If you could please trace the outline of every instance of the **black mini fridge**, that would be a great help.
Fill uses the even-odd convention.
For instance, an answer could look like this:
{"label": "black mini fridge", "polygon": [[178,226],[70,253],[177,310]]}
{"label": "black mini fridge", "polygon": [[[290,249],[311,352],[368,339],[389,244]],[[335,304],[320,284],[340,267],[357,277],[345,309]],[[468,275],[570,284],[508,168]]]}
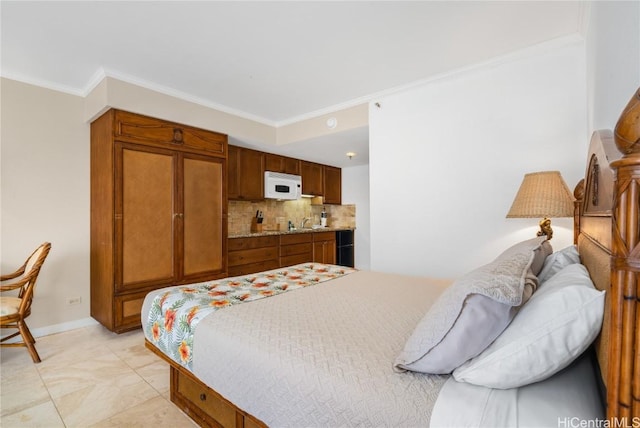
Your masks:
{"label": "black mini fridge", "polygon": [[341,231],[336,231],[336,264],[342,266],[354,267],[354,230],[345,230]]}

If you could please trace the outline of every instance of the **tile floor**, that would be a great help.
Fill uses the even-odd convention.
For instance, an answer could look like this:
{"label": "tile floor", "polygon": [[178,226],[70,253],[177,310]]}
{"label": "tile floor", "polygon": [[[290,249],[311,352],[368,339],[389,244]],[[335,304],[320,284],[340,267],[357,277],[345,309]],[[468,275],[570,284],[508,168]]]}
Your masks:
{"label": "tile floor", "polygon": [[169,365],[144,347],[144,337],[141,330],[117,335],[97,325],[48,336],[37,339],[36,347],[43,362],[34,365],[26,348],[0,348],[0,424],[1,428],[31,427],[196,427],[194,423],[169,401]]}

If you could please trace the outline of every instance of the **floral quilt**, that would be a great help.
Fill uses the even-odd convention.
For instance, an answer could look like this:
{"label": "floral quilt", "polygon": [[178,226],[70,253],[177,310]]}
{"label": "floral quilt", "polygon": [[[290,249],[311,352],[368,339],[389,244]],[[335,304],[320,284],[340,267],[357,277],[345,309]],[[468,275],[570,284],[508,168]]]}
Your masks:
{"label": "floral quilt", "polygon": [[168,356],[187,369],[192,370],[192,356],[194,332],[200,320],[219,309],[245,302],[253,301],[285,292],[313,285],[355,272],[353,268],[315,263],[305,263],[288,267],[242,276],[172,287],[156,296],[149,311],[144,330],[146,338]]}

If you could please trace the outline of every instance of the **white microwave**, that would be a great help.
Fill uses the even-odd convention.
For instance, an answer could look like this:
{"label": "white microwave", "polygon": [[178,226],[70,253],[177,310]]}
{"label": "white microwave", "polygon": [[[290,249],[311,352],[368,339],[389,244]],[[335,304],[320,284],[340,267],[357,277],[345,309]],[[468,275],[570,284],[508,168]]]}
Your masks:
{"label": "white microwave", "polygon": [[264,176],[264,198],[287,200],[296,200],[301,198],[302,187],[302,180],[301,176],[297,175],[288,174],[269,171],[265,171]]}

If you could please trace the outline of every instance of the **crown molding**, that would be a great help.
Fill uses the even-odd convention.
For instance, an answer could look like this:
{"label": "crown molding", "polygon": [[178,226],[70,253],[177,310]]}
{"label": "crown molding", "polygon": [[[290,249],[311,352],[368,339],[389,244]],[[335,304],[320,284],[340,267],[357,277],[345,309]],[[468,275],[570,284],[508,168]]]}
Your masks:
{"label": "crown molding", "polygon": [[25,76],[0,71],[0,76],[10,79],[85,98],[103,80],[108,77],[128,83],[150,90],[255,122],[276,128],[334,113],[400,92],[409,90],[431,83],[452,78],[487,67],[492,67],[579,42],[584,42],[584,33],[588,24],[588,15],[590,7],[581,5],[583,19],[578,23],[578,27],[575,33],[560,37],[496,57],[489,60],[458,68],[458,69],[380,91],[280,121],[274,121],[220,104],[211,101],[194,95],[113,70],[98,68],[87,82],[83,89],[79,89],[46,81],[29,78]]}
{"label": "crown molding", "polygon": [[45,80],[36,79],[17,73],[8,72],[4,71],[0,71],[0,77],[35,86],[64,93],[81,97],[84,97],[83,91],[73,87],[68,86]]}

